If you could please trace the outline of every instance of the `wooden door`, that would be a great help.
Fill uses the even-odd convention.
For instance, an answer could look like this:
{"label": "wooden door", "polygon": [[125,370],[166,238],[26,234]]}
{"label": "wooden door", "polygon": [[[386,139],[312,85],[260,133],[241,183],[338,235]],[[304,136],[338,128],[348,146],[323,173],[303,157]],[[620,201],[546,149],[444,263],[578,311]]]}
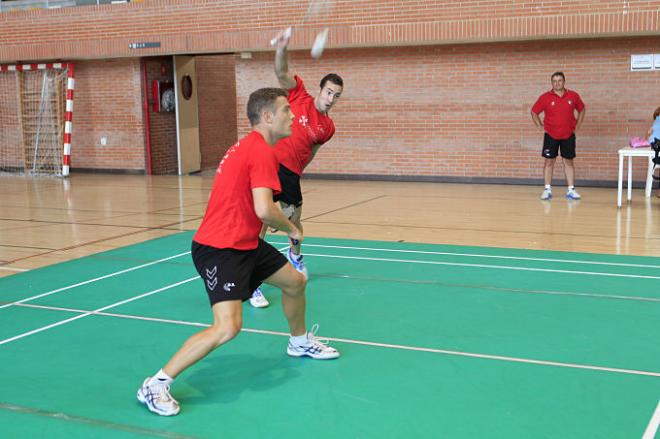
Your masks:
{"label": "wooden door", "polygon": [[201,171],[201,156],[199,140],[199,121],[198,112],[197,81],[195,63],[195,56],[174,56],[175,89],[176,93],[177,144],[178,156],[178,175],[184,175]]}

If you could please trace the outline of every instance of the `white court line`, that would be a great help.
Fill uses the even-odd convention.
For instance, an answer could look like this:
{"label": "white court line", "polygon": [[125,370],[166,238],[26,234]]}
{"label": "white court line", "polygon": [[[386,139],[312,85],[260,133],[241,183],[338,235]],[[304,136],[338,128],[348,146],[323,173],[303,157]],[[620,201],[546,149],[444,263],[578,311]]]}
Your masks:
{"label": "white court line", "polygon": [[22,272],[29,271],[29,269],[25,269],[10,267],[0,267],[0,270],[13,271]]}
{"label": "white court line", "polygon": [[660,402],[659,402],[645,431],[641,439],[654,439],[657,431],[660,424]]}
{"label": "white court line", "polygon": [[[604,299],[651,302],[660,302],[660,298],[637,296],[625,296],[613,294],[586,293],[544,290],[534,290],[499,287],[491,285],[438,283],[442,287],[456,287],[478,289],[483,289],[498,292],[521,294],[529,294],[559,296],[582,297]],[[318,276],[333,279],[361,280],[372,281],[379,281],[398,282],[413,283],[416,281],[408,281],[400,279],[393,279],[363,276],[337,275],[320,275]],[[422,286],[432,285],[436,282],[426,282],[420,281],[415,284]]]}
{"label": "white court line", "polygon": [[[640,268],[660,268],[660,265],[635,264],[577,260],[541,258],[495,255],[475,254],[465,253],[443,252],[412,250],[378,248],[343,246],[339,246],[302,243],[307,247],[333,248],[340,249],[362,250],[384,252],[410,253],[417,254],[434,255],[455,256],[485,258],[502,259],[549,262],[572,263],[578,264],[614,266]],[[284,243],[274,242],[270,244],[284,245]]]}
{"label": "white court line", "polygon": [[0,309],[6,308],[18,304],[23,303],[47,296],[63,291],[95,282],[129,272],[143,268],[176,258],[190,254],[190,251],[168,257],[126,269],[115,272],[71,285],[26,298],[21,300],[3,305],[0,305]]}
{"label": "white court line", "polygon": [[199,279],[199,275],[191,278],[139,295],[104,307],[99,308],[93,311],[87,311],[80,315],[32,330],[0,341],[0,346],[46,330],[80,319],[93,314],[97,314],[102,311],[124,304],[152,295],[165,290],[170,289],[189,282]]}
{"label": "white court line", "polygon": [[458,266],[480,268],[487,268],[524,271],[547,272],[554,273],[575,274],[599,276],[614,277],[649,279],[660,279],[660,276],[637,275],[581,271],[534,268],[507,266],[480,264],[459,263],[434,261],[407,260],[403,259],[375,258],[348,256],[328,255],[308,253],[304,256],[310,256],[331,258],[390,262],[433,265]]}
{"label": "white court line", "polygon": [[[349,256],[340,256],[316,254],[308,254],[308,256],[348,259],[406,263],[457,266],[514,270],[547,272],[615,277],[653,279],[660,279],[660,276],[649,276],[594,272],[532,268],[491,265],[430,261],[407,260],[399,259],[357,257]],[[18,304],[23,303],[54,294],[63,291],[136,270],[162,262],[190,254],[190,250],[182,253],[137,266],[81,282],[27,298],[14,302],[8,304],[0,305],[0,309],[6,308]],[[335,246],[339,248],[368,249],[370,248],[348,247],[343,247]],[[369,249],[376,250],[388,251],[388,249]],[[284,243],[272,243],[270,244],[285,245]],[[308,244],[307,246],[319,246],[321,245]],[[284,250],[289,247],[285,247],[279,250]],[[404,251],[407,252],[417,252],[415,251]],[[336,247],[334,246],[324,246],[327,247]]]}
{"label": "white court line", "polygon": [[[476,358],[539,365],[571,368],[616,373],[632,375],[638,375],[660,377],[660,372],[645,371],[641,370],[617,368],[550,361],[495,355],[449,350],[381,343],[339,338],[322,337],[326,339],[342,343],[402,350],[432,353]],[[105,313],[98,310],[91,312],[84,310],[28,304],[19,306],[34,308],[83,313],[83,316],[93,314],[105,316],[173,324],[200,327],[207,327],[211,325],[201,323],[167,319],[112,313]],[[265,330],[242,328],[241,332],[282,336],[288,337],[289,333]]]}

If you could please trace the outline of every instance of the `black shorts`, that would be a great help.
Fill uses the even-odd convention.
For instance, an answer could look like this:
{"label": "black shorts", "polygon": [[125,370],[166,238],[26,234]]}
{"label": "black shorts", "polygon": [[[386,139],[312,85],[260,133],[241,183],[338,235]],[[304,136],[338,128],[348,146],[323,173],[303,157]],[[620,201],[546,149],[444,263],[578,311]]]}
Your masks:
{"label": "black shorts", "polygon": [[300,182],[300,177],[299,175],[280,164],[279,166],[278,175],[281,187],[281,192],[273,197],[275,201],[279,201],[299,208],[302,204],[302,196]]}
{"label": "black shorts", "polygon": [[286,257],[265,241],[259,239],[258,247],[253,250],[239,250],[228,248],[221,249],[192,242],[192,256],[194,264],[204,283],[211,305],[222,301],[235,300],[245,301],[251,297],[252,293],[262,282],[288,263]]}
{"label": "black shorts", "polygon": [[576,138],[574,133],[569,138],[558,140],[551,137],[548,133],[544,133],[544,138],[542,156],[549,159],[556,158],[559,151],[562,158],[568,159],[572,159],[576,157]]}

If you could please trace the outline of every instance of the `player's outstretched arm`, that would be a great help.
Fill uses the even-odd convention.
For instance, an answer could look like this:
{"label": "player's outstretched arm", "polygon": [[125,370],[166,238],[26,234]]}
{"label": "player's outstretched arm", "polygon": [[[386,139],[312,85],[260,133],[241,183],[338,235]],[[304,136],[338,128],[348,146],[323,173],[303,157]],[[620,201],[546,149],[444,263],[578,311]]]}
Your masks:
{"label": "player's outstretched arm", "polygon": [[302,234],[298,228],[286,217],[282,211],[273,201],[273,196],[271,188],[252,188],[254,209],[257,216],[264,224],[272,228],[285,231],[289,237],[302,242],[303,238]]}
{"label": "player's outstretched arm", "polygon": [[275,73],[281,87],[286,90],[289,90],[295,87],[296,83],[293,75],[289,72],[288,65],[288,54],[287,49],[291,34],[291,29],[289,28],[279,33],[275,38],[276,53],[275,58]]}

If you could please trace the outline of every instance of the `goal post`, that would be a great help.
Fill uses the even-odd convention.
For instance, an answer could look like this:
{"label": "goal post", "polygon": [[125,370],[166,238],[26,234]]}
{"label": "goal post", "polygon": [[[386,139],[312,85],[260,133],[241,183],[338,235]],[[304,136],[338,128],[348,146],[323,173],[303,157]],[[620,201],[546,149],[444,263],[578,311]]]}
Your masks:
{"label": "goal post", "polygon": [[73,114],[74,72],[72,63],[46,63],[42,64],[32,64],[0,65],[0,173],[19,173],[29,175],[49,175],[68,176],[70,167],[71,141]]}

